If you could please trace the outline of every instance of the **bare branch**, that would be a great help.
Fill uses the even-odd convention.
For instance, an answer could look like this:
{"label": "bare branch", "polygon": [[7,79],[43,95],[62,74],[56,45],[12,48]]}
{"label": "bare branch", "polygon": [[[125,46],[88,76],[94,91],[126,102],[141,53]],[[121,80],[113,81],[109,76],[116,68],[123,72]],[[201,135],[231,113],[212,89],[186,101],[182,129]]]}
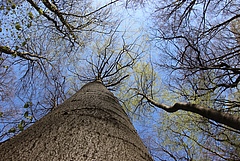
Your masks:
{"label": "bare branch", "polygon": [[237,130],[240,130],[240,117],[235,116],[231,114],[225,113],[214,109],[201,106],[196,104],[186,103],[176,103],[172,106],[168,106],[157,102],[145,95],[141,93],[137,93],[140,95],[144,97],[149,102],[155,106],[160,108],[168,112],[172,113],[177,111],[180,110],[192,112],[200,115],[204,117],[215,121],[219,123],[221,123]]}
{"label": "bare branch", "polygon": [[121,78],[116,82],[109,84],[106,85],[106,87],[116,86],[116,85],[121,83],[121,81],[130,76],[128,75],[126,75]]}
{"label": "bare branch", "polygon": [[2,52],[6,54],[8,54],[14,56],[18,56],[24,59],[34,61],[33,57],[34,58],[41,59],[46,59],[45,57],[38,55],[27,52],[21,52],[13,50],[12,51],[9,47],[5,46],[0,46],[0,52]]}

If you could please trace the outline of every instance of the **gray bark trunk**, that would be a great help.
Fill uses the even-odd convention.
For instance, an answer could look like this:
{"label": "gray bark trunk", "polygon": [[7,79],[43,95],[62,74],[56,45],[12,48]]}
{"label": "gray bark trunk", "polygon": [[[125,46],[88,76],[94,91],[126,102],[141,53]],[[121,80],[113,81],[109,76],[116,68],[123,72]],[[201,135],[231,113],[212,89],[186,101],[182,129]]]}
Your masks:
{"label": "gray bark trunk", "polygon": [[93,82],[87,84],[78,92],[53,111],[48,114],[38,121],[33,125],[18,135],[1,144],[0,147],[0,160],[20,160],[33,161],[37,160],[50,161],[61,160],[68,161],[72,160],[81,161],[132,161],[151,161],[152,159],[126,114],[121,107],[116,97],[99,82]]}

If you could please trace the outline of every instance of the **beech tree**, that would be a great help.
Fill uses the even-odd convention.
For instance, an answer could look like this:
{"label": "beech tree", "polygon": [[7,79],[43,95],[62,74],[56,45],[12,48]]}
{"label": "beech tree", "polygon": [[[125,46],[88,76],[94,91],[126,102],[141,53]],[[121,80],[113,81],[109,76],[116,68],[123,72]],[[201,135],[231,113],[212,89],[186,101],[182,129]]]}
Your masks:
{"label": "beech tree", "polygon": [[[239,152],[239,132],[240,124],[239,83],[240,77],[239,62],[239,31],[238,25],[240,16],[239,11],[239,1],[229,1],[229,3],[224,1],[196,1],[154,1],[154,9],[153,18],[154,24],[152,32],[154,42],[159,53],[159,58],[153,60],[154,68],[158,70],[160,75],[165,76],[168,74],[168,78],[161,84],[159,90],[161,94],[152,93],[152,89],[151,84],[154,84],[154,80],[150,79],[144,84],[139,84],[134,90],[143,98],[142,104],[147,103],[151,106],[160,108],[170,113],[159,114],[162,119],[156,122],[156,129],[159,140],[153,137],[152,147],[160,160],[166,158],[160,154],[164,154],[173,160],[179,160],[183,159],[190,160],[194,159],[207,160],[225,160],[238,160],[240,155]],[[166,89],[168,94],[164,96]]]}
{"label": "beech tree", "polygon": [[151,161],[152,159],[126,114],[118,102],[118,99],[101,83],[101,79],[93,82],[89,83],[82,87],[80,91],[75,94],[56,109],[49,113],[33,125],[18,135],[0,144],[0,149],[1,159],[6,160],[126,160]]}
{"label": "beech tree", "polygon": [[[1,5],[0,50],[1,54],[0,85],[0,95],[2,100],[0,117],[2,121],[1,132],[1,138],[6,139],[20,132],[48,113],[55,110],[65,100],[78,91],[83,84],[99,79],[110,90],[118,97],[123,107],[133,119],[141,118],[148,124],[141,135],[155,160],[239,160],[239,147],[239,104],[239,1],[196,1],[124,1],[124,5],[116,0],[108,3],[102,2],[80,1],[70,0],[65,3],[58,1],[2,1]],[[148,28],[148,32],[139,33],[139,27],[133,34],[129,26],[134,25],[128,15],[128,27],[121,24],[123,15],[119,14],[119,8],[133,8],[137,11],[139,3],[152,15]],[[151,35],[145,38],[146,33]],[[21,118],[17,117],[21,113]]]}
{"label": "beech tree", "polygon": [[74,66],[73,62],[80,64],[85,57],[86,44],[88,44],[102,35],[108,36],[113,34],[113,31],[120,22],[118,17],[111,12],[112,6],[116,1],[108,3],[94,3],[91,1],[69,1],[66,3],[51,1],[1,1],[0,41],[1,63],[1,101],[1,119],[3,126],[1,126],[1,138],[23,130],[26,125],[33,123],[51,110],[55,108],[73,93],[73,90],[68,88],[80,89],[81,84],[77,87],[69,85],[73,77],[66,77],[70,73],[68,69],[71,65]]}

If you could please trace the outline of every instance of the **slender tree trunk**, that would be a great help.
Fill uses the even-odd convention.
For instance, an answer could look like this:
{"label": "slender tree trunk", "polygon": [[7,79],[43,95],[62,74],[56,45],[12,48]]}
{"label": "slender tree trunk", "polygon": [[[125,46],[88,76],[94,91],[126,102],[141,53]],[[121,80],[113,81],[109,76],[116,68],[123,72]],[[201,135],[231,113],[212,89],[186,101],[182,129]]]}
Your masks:
{"label": "slender tree trunk", "polygon": [[33,125],[18,135],[8,140],[0,145],[0,159],[5,161],[10,160],[23,160],[32,161],[39,160],[48,161],[60,160],[69,161],[118,161],[151,161],[152,159],[126,114],[121,107],[118,101],[118,99],[99,82],[95,81],[87,84],[78,92],[53,111],[48,114],[38,121]]}

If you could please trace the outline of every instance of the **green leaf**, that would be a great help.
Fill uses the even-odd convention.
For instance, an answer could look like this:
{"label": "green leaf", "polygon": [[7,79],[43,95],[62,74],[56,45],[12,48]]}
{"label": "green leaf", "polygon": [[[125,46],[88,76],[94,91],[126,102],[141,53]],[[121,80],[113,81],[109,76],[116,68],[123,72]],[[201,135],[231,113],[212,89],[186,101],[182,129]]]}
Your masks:
{"label": "green leaf", "polygon": [[15,133],[16,131],[16,129],[15,128],[11,128],[11,130],[10,128],[8,132],[11,133]]}
{"label": "green leaf", "polygon": [[28,108],[29,106],[29,104],[27,103],[25,103],[24,108]]}
{"label": "green leaf", "polygon": [[18,125],[19,130],[22,131],[24,130],[25,122],[23,119]]}
{"label": "green leaf", "polygon": [[16,4],[12,4],[11,8],[14,9],[16,8]]}
{"label": "green leaf", "polygon": [[33,117],[34,116],[29,116],[29,112],[27,110],[24,114],[24,117],[27,119],[32,121]]}
{"label": "green leaf", "polygon": [[29,115],[29,112],[27,110],[24,114],[24,116],[26,119]]}
{"label": "green leaf", "polygon": [[30,19],[33,19],[34,17],[32,12],[29,12],[28,15]]}
{"label": "green leaf", "polygon": [[33,117],[34,116],[29,116],[27,117],[25,118],[31,121],[32,121]]}
{"label": "green leaf", "polygon": [[3,117],[3,112],[0,112],[0,117]]}
{"label": "green leaf", "polygon": [[27,27],[30,28],[32,25],[31,21],[28,25],[27,23]]}
{"label": "green leaf", "polygon": [[17,30],[21,30],[22,29],[21,25],[17,22],[15,26],[15,27]]}
{"label": "green leaf", "polygon": [[26,102],[24,106],[24,108],[29,108],[27,107],[32,106],[32,102]]}
{"label": "green leaf", "polygon": [[21,45],[21,46],[25,46],[27,43],[27,41],[24,41]]}
{"label": "green leaf", "polygon": [[43,14],[43,10],[41,9],[38,10],[38,11],[41,16]]}

